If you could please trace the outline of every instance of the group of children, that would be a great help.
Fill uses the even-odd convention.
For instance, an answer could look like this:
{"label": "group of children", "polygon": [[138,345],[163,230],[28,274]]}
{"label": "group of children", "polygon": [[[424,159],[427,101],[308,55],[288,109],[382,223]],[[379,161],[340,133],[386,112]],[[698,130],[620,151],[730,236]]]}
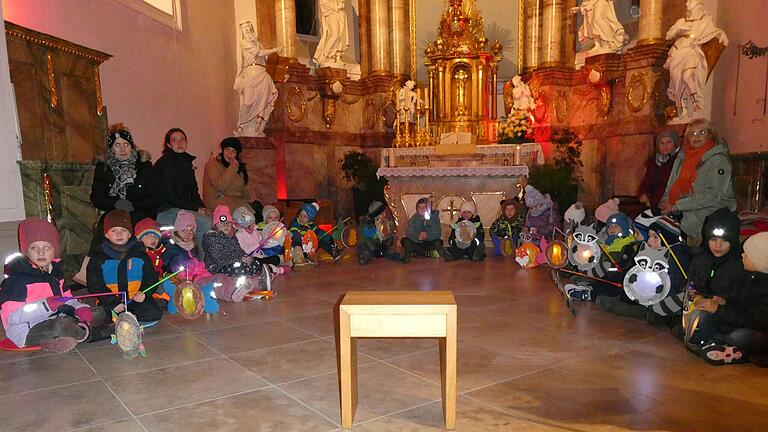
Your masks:
{"label": "group of children", "polygon": [[[618,210],[618,203],[611,200],[597,209],[594,217],[605,226],[595,236],[604,246],[600,264],[584,273],[584,277],[576,276],[565,286],[566,294],[574,300],[595,301],[602,310],[619,315],[644,319],[652,324],[669,327],[677,338],[683,341],[688,350],[702,357],[710,364],[719,365],[750,361],[761,366],[768,366],[768,232],[755,234],[740,244],[740,220],[735,213],[726,208],[718,209],[706,219],[702,235],[703,241],[700,247],[688,247],[678,225],[668,217],[644,212],[633,221]],[[660,301],[646,307],[633,300],[621,289],[611,283],[622,283],[627,273],[649,248],[668,258],[669,266],[657,265],[656,270],[669,273],[670,292]]]}
{"label": "group of children", "polygon": [[288,230],[281,224],[279,211],[274,206],[266,206],[262,211],[263,221],[258,224],[251,209],[245,207],[237,208],[232,215],[228,207],[222,205],[213,210],[213,228],[203,236],[201,246],[195,243],[196,220],[194,214],[184,209],[178,212],[171,232],[163,235],[155,220],[146,217],[132,226],[130,216],[125,210],[117,209],[106,214],[103,219],[103,239],[91,255],[86,274],[87,288],[97,301],[97,306],[91,306],[74,297],[64,283],[59,236],[55,226],[40,218],[28,218],[19,225],[19,252],[8,259],[5,266],[6,277],[0,286],[0,315],[6,336],[16,347],[38,346],[45,351],[68,352],[79,343],[103,340],[113,333],[112,316],[128,311],[141,323],[155,322],[161,319],[170,299],[158,282],[163,275],[178,273],[180,280],[190,280],[202,285],[216,277],[215,298],[236,302],[241,301],[255,285],[241,280],[258,280],[259,290],[270,291],[273,276],[290,272],[291,264],[309,264],[314,255],[301,238],[310,231],[316,236],[318,245],[338,260],[342,255],[333,239],[313,222],[319,208],[316,203],[304,204],[290,225],[290,242],[293,259],[287,259],[283,242],[268,241],[278,237],[284,238]]}

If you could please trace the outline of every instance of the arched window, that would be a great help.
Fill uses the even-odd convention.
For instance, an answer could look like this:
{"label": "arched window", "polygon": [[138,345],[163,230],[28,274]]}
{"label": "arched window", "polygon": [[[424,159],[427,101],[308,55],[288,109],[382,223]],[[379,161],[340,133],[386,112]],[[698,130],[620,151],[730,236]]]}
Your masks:
{"label": "arched window", "polygon": [[302,35],[318,36],[317,0],[295,0],[296,10],[296,30],[297,34]]}

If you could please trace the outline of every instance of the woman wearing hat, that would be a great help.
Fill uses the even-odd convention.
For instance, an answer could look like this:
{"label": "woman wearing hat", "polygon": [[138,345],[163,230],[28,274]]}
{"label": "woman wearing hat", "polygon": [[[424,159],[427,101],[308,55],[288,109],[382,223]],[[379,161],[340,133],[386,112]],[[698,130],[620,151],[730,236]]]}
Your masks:
{"label": "woman wearing hat", "polygon": [[217,155],[213,156],[205,165],[203,184],[203,201],[208,209],[213,209],[220,205],[225,205],[232,211],[237,208],[243,206],[252,210],[249,200],[249,194],[247,190],[248,174],[246,167],[240,160],[240,155],[242,151],[242,145],[237,138],[230,137],[223,140],[220,145],[222,151]]}
{"label": "woman wearing hat", "polygon": [[673,129],[662,130],[657,136],[655,145],[656,151],[646,162],[646,171],[637,191],[637,196],[642,204],[650,208],[658,207],[660,201],[663,195],[675,161],[678,154],[680,138],[678,132]]}
{"label": "woman wearing hat", "polygon": [[122,124],[118,123],[109,127],[107,135],[107,142],[108,150],[104,161],[97,162],[94,173],[90,197],[92,203],[102,214],[95,231],[98,235],[94,236],[91,246],[91,252],[103,241],[101,234],[103,227],[103,214],[116,209],[126,210],[130,215],[132,224],[146,217],[156,218],[157,197],[154,192],[155,186],[151,156],[147,151],[137,149],[129,129]]}

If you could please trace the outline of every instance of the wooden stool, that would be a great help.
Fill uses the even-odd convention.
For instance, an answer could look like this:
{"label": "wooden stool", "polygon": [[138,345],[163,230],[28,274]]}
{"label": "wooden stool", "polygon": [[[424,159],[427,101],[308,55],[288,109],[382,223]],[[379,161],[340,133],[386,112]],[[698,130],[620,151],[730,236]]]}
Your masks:
{"label": "wooden stool", "polygon": [[442,380],[442,396],[446,429],[455,429],[456,389],[456,358],[457,310],[453,294],[449,291],[381,291],[377,292],[363,291],[353,291],[346,294],[339,307],[339,319],[341,418],[342,427],[351,429],[357,405],[357,358],[356,337],[384,338],[395,337],[419,337],[440,338],[440,349]]}

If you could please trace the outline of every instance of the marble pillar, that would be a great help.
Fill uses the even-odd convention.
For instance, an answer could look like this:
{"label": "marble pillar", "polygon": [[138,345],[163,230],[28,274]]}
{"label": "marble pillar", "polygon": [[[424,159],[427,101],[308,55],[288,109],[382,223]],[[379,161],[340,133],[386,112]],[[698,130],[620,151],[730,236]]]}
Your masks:
{"label": "marble pillar", "polygon": [[371,46],[370,17],[370,0],[359,0],[358,5],[358,18],[359,36],[360,58],[361,77],[367,76],[371,71],[371,54],[370,56]]}
{"label": "marble pillar", "polygon": [[565,0],[566,21],[564,32],[564,64],[569,67],[573,67],[575,63],[575,56],[577,35],[576,20],[576,15],[573,15],[567,12],[578,5],[578,0]]}
{"label": "marble pillar", "polygon": [[562,66],[564,54],[564,28],[567,21],[564,19],[565,15],[565,0],[543,0],[541,31],[541,40],[539,56],[539,67],[551,67]]}
{"label": "marble pillar", "polygon": [[520,0],[524,2],[524,11],[525,15],[524,20],[524,71],[531,71],[537,68],[539,63],[539,48],[541,36],[541,12],[542,0]]}
{"label": "marble pillar", "polygon": [[663,22],[664,18],[663,14],[664,4],[664,0],[642,0],[640,3],[640,13],[638,33],[638,45],[642,45],[658,43],[664,43],[664,27]]}
{"label": "marble pillar", "polygon": [[389,10],[387,0],[371,0],[370,5],[371,45],[371,73],[376,74],[387,74],[391,72],[389,33]]}
{"label": "marble pillar", "polygon": [[391,25],[390,34],[391,32],[392,60],[392,72],[401,76],[405,76],[410,74],[410,23],[408,11],[408,0],[391,0],[390,7]]}
{"label": "marble pillar", "polygon": [[297,59],[296,40],[296,13],[294,0],[275,0],[275,10],[276,28],[277,42],[278,46],[282,48],[281,56],[293,59]]}

